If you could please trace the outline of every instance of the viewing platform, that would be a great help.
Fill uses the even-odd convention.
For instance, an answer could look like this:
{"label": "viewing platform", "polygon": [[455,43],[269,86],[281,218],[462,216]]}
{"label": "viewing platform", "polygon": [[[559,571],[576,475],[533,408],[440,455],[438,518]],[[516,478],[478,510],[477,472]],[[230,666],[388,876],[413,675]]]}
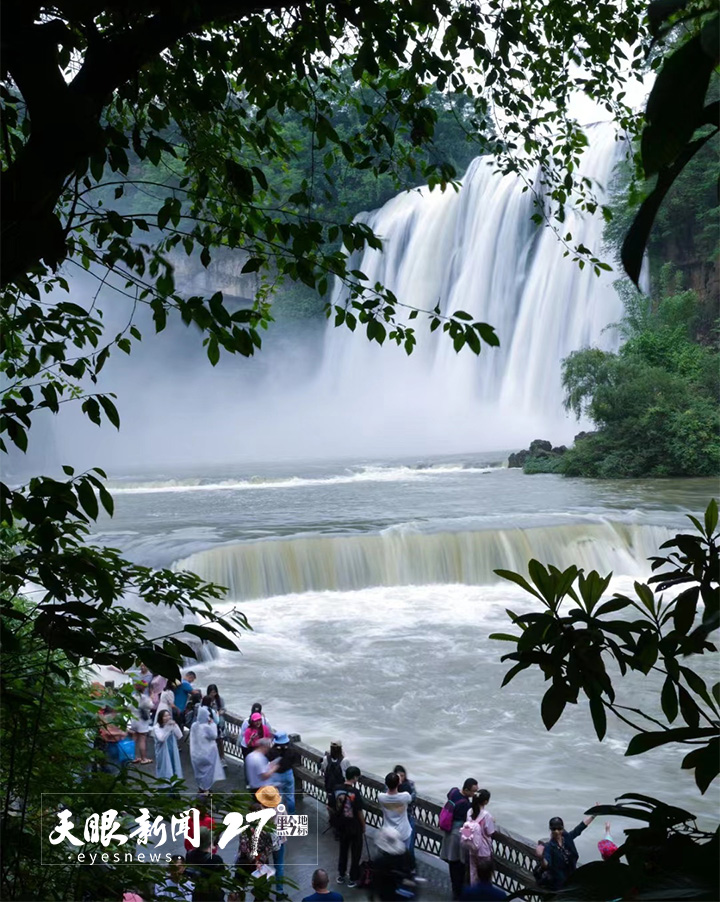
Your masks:
{"label": "viewing platform", "polygon": [[[287,891],[292,900],[298,900],[311,893],[310,878],[315,867],[325,868],[330,876],[332,890],[337,872],[338,845],[327,825],[325,810],[326,789],[320,767],[324,753],[302,742],[300,737],[293,733],[291,743],[300,755],[300,765],[294,769],[298,803],[297,814],[308,814],[311,835],[317,831],[317,863],[297,863],[297,846],[287,842],[285,863],[287,876],[299,885],[301,891]],[[452,896],[447,864],[439,858],[444,833],[437,823],[443,803],[418,796],[414,804],[417,822],[416,857],[418,874],[427,881],[422,898],[429,900],[450,900]],[[536,863],[534,843],[498,824],[493,839],[494,883],[509,893],[525,889],[535,889],[537,885],[531,872]],[[362,774],[358,782],[365,804],[365,814],[370,840],[374,829],[382,827],[383,817],[377,795],[385,790],[384,779],[361,768]],[[226,712],[225,755],[241,761],[240,728],[244,718]],[[357,890],[338,887],[346,899],[352,899]],[[233,776],[233,782],[244,782],[244,770],[242,776]],[[308,804],[312,798],[317,804]]]}

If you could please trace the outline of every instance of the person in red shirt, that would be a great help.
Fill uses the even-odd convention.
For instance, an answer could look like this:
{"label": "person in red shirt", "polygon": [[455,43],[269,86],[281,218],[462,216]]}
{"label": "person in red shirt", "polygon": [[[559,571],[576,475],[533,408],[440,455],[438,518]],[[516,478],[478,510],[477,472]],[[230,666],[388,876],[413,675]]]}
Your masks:
{"label": "person in red shirt", "polygon": [[[199,828],[207,827],[214,835],[215,822],[210,816],[204,802],[199,802],[197,806],[199,813]],[[194,826],[193,821],[191,818],[188,829],[188,834],[184,842],[185,849],[188,851],[194,848],[191,841],[194,837]],[[216,854],[218,850],[218,846],[214,844],[212,850],[212,854]]]}

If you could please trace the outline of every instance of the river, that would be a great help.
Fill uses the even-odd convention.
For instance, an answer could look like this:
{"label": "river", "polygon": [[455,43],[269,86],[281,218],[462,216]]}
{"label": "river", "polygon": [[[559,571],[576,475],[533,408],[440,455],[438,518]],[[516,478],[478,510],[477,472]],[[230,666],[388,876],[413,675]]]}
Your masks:
{"label": "river", "polygon": [[[535,840],[546,833],[547,818],[558,813],[572,826],[586,807],[632,791],[658,796],[710,820],[717,812],[717,789],[700,798],[690,774],[679,769],[681,754],[667,746],[637,758],[625,758],[628,728],[611,720],[606,741],[598,743],[584,704],[568,712],[552,732],[546,732],[538,711],[544,683],[537,673],[522,675],[501,689],[506,666],[500,657],[512,647],[487,637],[510,626],[505,609],[530,610],[533,599],[493,574],[495,568],[523,569],[529,557],[564,567],[573,562],[614,575],[610,591],[631,592],[633,580],[648,576],[647,556],[684,523],[684,513],[702,511],[717,488],[716,480],[589,481],[522,473],[502,467],[504,452],[401,459],[243,465],[113,476],[116,516],[101,523],[96,539],[119,548],[136,561],[159,566],[180,565],[231,588],[225,606],[238,605],[254,628],[241,638],[242,655],[225,652],[195,667],[201,685],[216,681],[229,709],[242,713],[260,699],[274,727],[301,733],[304,740],[322,749],[339,737],[351,762],[381,775],[401,762],[422,793],[439,799],[470,775],[493,793],[490,809],[502,824]],[[621,683],[620,697],[642,707],[654,705],[654,680],[629,678]],[[584,858],[595,857],[600,828],[585,833],[579,848]]]}

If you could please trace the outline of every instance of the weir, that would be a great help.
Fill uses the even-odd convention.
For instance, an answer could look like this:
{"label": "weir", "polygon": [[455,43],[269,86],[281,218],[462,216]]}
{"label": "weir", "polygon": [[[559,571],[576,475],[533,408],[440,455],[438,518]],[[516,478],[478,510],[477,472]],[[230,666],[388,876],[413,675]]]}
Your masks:
{"label": "weir", "polygon": [[611,571],[641,576],[647,568],[646,560],[673,533],[665,527],[605,521],[527,528],[428,533],[399,528],[373,534],[337,536],[316,536],[261,540],[221,546],[193,555],[175,564],[176,569],[190,570],[206,580],[228,588],[228,598],[239,601],[313,591],[345,591],[377,586],[401,586],[458,583],[470,585],[488,585],[499,581],[493,570],[501,568],[527,573],[527,562],[533,558],[565,568],[574,564],[604,574]]}
{"label": "weir", "polygon": [[[532,869],[537,862],[534,842],[497,824],[493,840],[494,883],[509,892],[525,889],[536,889],[537,885],[532,875]],[[417,821],[416,851],[427,854],[435,867],[442,871],[441,879],[429,881],[437,886],[445,883],[447,865],[439,857],[443,836],[437,820],[444,803],[418,796],[414,804]],[[291,744],[300,754],[301,764],[295,770],[296,790],[324,803],[326,799],[324,779],[320,769],[323,752],[302,742],[301,737],[293,735]],[[366,822],[370,827],[381,828],[383,821],[383,815],[378,800],[378,793],[386,791],[382,777],[363,771],[358,783],[364,799]],[[240,729],[244,718],[226,711],[224,715],[226,725],[224,747],[226,755],[241,759],[240,744]],[[541,899],[539,895],[529,894],[522,897],[530,900]],[[433,898],[427,892],[425,898]]]}

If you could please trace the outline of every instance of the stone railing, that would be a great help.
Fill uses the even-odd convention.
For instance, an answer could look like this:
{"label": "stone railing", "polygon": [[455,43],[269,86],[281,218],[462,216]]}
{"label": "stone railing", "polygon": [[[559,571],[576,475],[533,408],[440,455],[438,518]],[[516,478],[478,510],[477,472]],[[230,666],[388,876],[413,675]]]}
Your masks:
{"label": "stone railing", "polygon": [[[510,893],[538,887],[531,873],[536,862],[534,843],[496,824],[496,831],[493,838],[493,857],[495,872],[494,882]],[[296,734],[290,737],[294,748],[299,752],[301,761],[295,772],[297,790],[324,803],[327,797],[321,767],[323,752],[302,742]],[[415,849],[439,858],[444,834],[437,824],[442,804],[418,796],[415,802],[416,826],[417,835]],[[366,821],[370,826],[378,828],[382,826],[383,816],[378,800],[378,794],[385,791],[384,781],[378,776],[363,771],[358,783],[364,799]],[[241,757],[239,736],[242,719],[235,715],[226,714],[225,750],[227,755]],[[541,897],[528,894],[523,897],[531,899]]]}

